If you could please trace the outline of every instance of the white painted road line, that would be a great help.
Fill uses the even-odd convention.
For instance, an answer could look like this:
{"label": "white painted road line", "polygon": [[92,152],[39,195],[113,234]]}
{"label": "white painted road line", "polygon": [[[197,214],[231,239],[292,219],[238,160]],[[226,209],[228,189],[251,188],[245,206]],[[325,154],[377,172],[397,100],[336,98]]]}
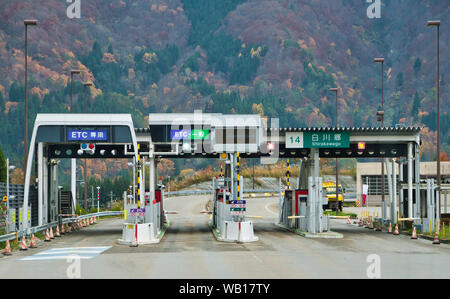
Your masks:
{"label": "white painted road line", "polygon": [[271,209],[267,207],[272,204],[274,203],[267,203],[265,206],[265,210],[274,215],[277,215],[278,217],[278,213],[274,212],[275,211],[269,210]]}
{"label": "white painted road line", "polygon": [[81,259],[92,259],[113,246],[105,246],[103,247],[87,247],[57,248],[48,250],[35,254],[31,256],[19,259],[23,261],[40,260],[57,260],[73,258],[75,256]]}

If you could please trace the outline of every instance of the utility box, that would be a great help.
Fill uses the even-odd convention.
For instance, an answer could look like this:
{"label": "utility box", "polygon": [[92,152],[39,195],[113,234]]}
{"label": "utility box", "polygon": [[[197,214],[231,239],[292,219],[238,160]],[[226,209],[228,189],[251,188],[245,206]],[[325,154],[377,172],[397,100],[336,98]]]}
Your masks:
{"label": "utility box", "polygon": [[6,227],[7,233],[15,232],[16,230],[16,209],[13,208],[9,208],[7,211]]}

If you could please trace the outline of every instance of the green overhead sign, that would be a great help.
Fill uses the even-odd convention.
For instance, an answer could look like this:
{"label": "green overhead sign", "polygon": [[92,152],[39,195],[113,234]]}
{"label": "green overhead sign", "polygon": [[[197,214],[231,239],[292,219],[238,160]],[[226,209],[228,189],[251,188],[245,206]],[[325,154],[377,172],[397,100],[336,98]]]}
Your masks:
{"label": "green overhead sign", "polygon": [[210,131],[205,129],[194,129],[192,130],[188,129],[184,129],[182,130],[171,130],[171,139],[174,140],[190,140],[188,139],[195,140],[201,140],[208,139],[210,135]]}
{"label": "green overhead sign", "polygon": [[286,141],[285,139],[286,148],[350,148],[350,132],[286,132]]}

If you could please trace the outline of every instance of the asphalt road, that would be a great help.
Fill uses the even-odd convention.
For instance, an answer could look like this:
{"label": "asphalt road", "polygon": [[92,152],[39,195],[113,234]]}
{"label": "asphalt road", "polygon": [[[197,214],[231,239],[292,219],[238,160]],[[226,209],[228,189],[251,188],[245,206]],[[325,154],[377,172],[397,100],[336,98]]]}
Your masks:
{"label": "asphalt road", "polygon": [[[223,243],[216,241],[207,224],[210,216],[199,212],[204,209],[208,196],[187,196],[171,198],[166,201],[166,210],[177,211],[176,215],[168,215],[171,225],[159,244],[131,247],[116,244],[121,235],[121,227],[122,219],[106,219],[95,225],[40,245],[38,249],[30,249],[24,252],[15,251],[12,256],[0,258],[0,278],[70,278],[74,277],[89,278],[252,278],[368,278],[367,269],[373,269],[374,260],[366,260],[374,254],[379,258],[380,278],[450,278],[450,246],[444,244],[432,245],[430,241],[410,239],[406,236],[395,236],[382,232],[378,232],[346,224],[344,220],[332,220],[332,229],[345,235],[343,239],[310,239],[285,231],[274,224],[277,217],[277,198],[247,198],[247,211],[249,215],[259,215],[264,219],[254,219],[255,235],[259,237],[259,241],[245,244]],[[74,260],[68,261],[63,252],[77,252],[84,258],[79,261],[79,273],[76,269]],[[62,259],[52,259],[61,255]]]}

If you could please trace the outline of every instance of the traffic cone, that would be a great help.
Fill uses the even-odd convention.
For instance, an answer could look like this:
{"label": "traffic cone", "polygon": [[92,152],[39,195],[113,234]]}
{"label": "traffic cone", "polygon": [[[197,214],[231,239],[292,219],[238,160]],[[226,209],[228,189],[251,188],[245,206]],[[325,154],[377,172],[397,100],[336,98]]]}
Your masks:
{"label": "traffic cone", "polygon": [[95,215],[94,218],[94,223],[97,223],[97,219]]}
{"label": "traffic cone", "polygon": [[29,249],[28,248],[26,242],[25,236],[23,236],[20,244],[20,250],[24,251]]}
{"label": "traffic cone", "polygon": [[393,235],[399,235],[398,223],[397,225],[396,223],[395,229]]}
{"label": "traffic cone", "polygon": [[45,240],[43,241],[47,242],[50,242],[51,241],[50,238],[49,230],[47,228],[45,235]]}
{"label": "traffic cone", "polygon": [[347,224],[351,224],[350,216],[348,216],[347,220]]}
{"label": "traffic cone", "polygon": [[417,239],[417,235],[415,227],[413,227],[413,229],[411,239]]}
{"label": "traffic cone", "polygon": [[360,218],[359,227],[362,227],[363,226],[363,222],[362,218]]}
{"label": "traffic cone", "polygon": [[61,237],[59,227],[59,225],[57,225],[55,235],[55,237]]}
{"label": "traffic cone", "polygon": [[369,229],[373,229],[373,227],[374,229],[373,222],[370,218],[369,221]]}
{"label": "traffic cone", "polygon": [[49,234],[50,238],[50,239],[54,239],[55,237],[54,236],[52,227],[50,227],[50,236]]}
{"label": "traffic cone", "polygon": [[30,241],[29,249],[30,248],[37,248],[36,242],[34,234],[33,233]]}
{"label": "traffic cone", "polygon": [[4,250],[3,255],[8,256],[12,255],[11,254],[11,249],[9,240],[6,241],[5,252]]}
{"label": "traffic cone", "polygon": [[435,234],[434,239],[432,244],[440,244],[438,233],[436,230]]}
{"label": "traffic cone", "polygon": [[389,223],[388,233],[392,233],[392,225],[393,224]]}
{"label": "traffic cone", "polygon": [[64,222],[61,226],[61,229],[60,234],[63,235],[64,235],[66,231],[65,230],[65,225]]}

